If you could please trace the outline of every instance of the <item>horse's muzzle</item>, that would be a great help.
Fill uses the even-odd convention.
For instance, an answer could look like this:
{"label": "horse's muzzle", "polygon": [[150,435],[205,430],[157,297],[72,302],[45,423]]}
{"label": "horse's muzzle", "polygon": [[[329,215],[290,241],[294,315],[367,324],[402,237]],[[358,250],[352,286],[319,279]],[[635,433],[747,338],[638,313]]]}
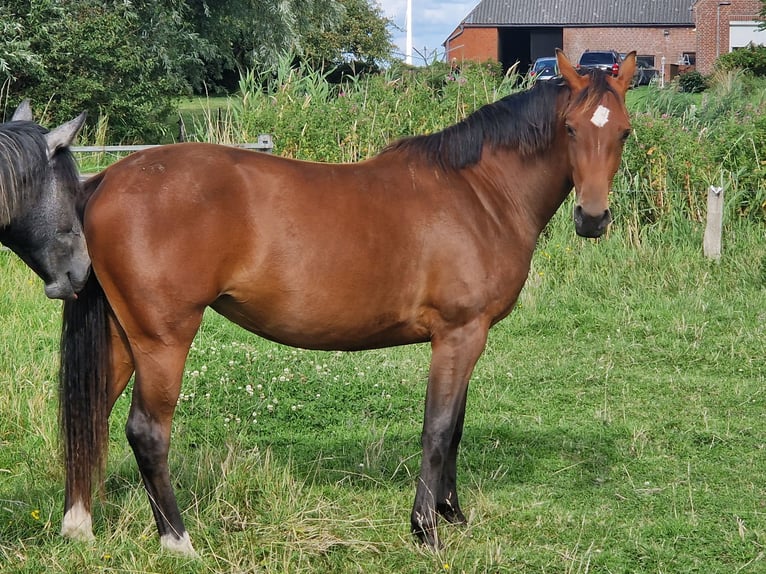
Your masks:
{"label": "horse's muzzle", "polygon": [[612,220],[611,212],[608,208],[599,214],[595,215],[586,212],[581,205],[576,205],[574,209],[574,220],[576,232],[579,236],[589,238],[598,238],[603,234]]}

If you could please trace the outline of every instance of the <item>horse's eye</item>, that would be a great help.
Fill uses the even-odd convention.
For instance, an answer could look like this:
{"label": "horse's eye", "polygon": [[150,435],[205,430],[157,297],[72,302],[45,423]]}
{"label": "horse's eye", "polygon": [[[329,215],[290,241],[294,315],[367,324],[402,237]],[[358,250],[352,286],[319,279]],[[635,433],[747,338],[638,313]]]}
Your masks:
{"label": "horse's eye", "polygon": [[569,136],[571,137],[575,137],[576,133],[576,130],[569,124],[565,124],[565,127]]}
{"label": "horse's eye", "polygon": [[627,141],[627,140],[631,134],[631,130],[630,129],[626,129],[623,133],[621,137],[621,141],[623,142]]}

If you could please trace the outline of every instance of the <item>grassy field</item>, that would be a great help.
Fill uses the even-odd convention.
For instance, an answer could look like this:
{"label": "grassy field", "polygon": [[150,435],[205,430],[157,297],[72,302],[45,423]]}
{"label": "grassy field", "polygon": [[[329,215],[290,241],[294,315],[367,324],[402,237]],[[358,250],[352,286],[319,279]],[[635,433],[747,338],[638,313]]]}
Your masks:
{"label": "grassy field", "polygon": [[44,299],[40,282],[8,251],[0,256],[0,572],[306,572],[721,573],[766,572],[766,237],[762,225],[727,224],[723,259],[716,264],[701,257],[701,227],[691,226],[669,237],[655,227],[629,233],[620,214],[608,237],[594,243],[576,238],[563,208],[542,239],[517,310],[494,330],[473,378],[459,466],[462,501],[470,522],[465,528],[441,526],[444,548],[436,552],[418,546],[409,535],[409,516],[419,464],[419,438],[429,352],[427,345],[351,354],[306,352],[264,342],[209,313],[192,349],[174,427],[171,467],[186,523],[201,558],[187,561],[160,552],[150,509],[123,431],[130,396],[121,397],[112,418],[110,454],[103,498],[95,503],[95,544],[71,543],[58,537],[63,501],[63,476],[56,439],[56,371],[60,304]]}

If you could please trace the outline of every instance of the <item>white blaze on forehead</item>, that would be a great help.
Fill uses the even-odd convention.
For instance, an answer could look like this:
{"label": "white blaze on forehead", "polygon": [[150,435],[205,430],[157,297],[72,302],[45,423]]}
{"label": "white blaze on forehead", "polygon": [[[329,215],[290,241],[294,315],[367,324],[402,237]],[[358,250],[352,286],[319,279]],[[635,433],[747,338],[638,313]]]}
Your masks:
{"label": "white blaze on forehead", "polygon": [[599,105],[595,111],[591,119],[591,122],[598,127],[603,127],[608,121],[610,110],[602,105]]}

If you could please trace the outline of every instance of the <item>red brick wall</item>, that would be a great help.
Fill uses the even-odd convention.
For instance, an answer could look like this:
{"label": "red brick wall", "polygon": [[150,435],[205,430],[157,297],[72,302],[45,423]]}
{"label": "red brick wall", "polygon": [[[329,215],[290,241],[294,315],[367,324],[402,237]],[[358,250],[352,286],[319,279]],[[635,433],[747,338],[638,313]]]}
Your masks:
{"label": "red brick wall", "polygon": [[665,72],[667,77],[669,64],[678,64],[685,52],[695,52],[695,33],[692,27],[679,27],[657,28],[642,27],[628,28],[597,28],[564,28],[563,33],[565,52],[572,62],[577,62],[582,54],[586,49],[595,50],[612,49],[621,53],[626,53],[634,50],[640,55],[655,55],[655,66],[658,70],[661,66],[661,58],[665,57],[666,68]]}
{"label": "red brick wall", "polygon": [[499,60],[498,45],[498,32],[496,28],[472,28],[466,27],[460,35],[457,29],[451,36],[446,46],[447,60],[461,62],[465,60],[478,61]]}
{"label": "red brick wall", "polygon": [[[697,60],[697,70],[704,74],[712,72],[717,54],[723,54],[729,52],[729,21],[751,21],[760,19],[758,15],[761,8],[761,0],[731,0],[731,5],[723,6],[718,6],[720,0],[698,0],[694,6],[695,10],[695,19],[697,26],[696,44]],[[718,22],[718,30],[715,29]]]}
{"label": "red brick wall", "polygon": [[[716,40],[719,54],[728,53],[729,39],[729,22],[758,20],[762,0],[730,0],[731,4],[726,6],[717,6],[721,0],[697,0],[694,4],[694,15],[697,28],[685,27],[563,28],[563,49],[572,62],[577,62],[585,49],[613,49],[619,52],[637,51],[638,55],[655,55],[655,67],[660,67],[663,55],[666,63],[665,78],[669,78],[669,65],[680,63],[683,52],[696,52],[696,67],[703,75],[712,72],[716,56]],[[499,58],[497,28],[477,28],[467,27],[461,32],[456,29],[447,45],[447,59],[484,61]],[[716,32],[717,19],[721,24]]]}
{"label": "red brick wall", "polygon": [[[690,28],[647,28],[563,28],[563,49],[572,62],[576,63],[582,53],[587,49],[612,49],[624,53],[635,49],[639,55],[655,55],[655,66],[659,69],[662,57],[666,57],[666,75],[668,65],[678,63],[684,52],[694,52],[696,48],[694,30]],[[458,29],[452,35],[446,46],[448,61],[456,60],[460,62],[464,60],[482,61],[499,59],[497,28],[467,27],[460,34]],[[668,36],[663,32],[668,30]]]}

